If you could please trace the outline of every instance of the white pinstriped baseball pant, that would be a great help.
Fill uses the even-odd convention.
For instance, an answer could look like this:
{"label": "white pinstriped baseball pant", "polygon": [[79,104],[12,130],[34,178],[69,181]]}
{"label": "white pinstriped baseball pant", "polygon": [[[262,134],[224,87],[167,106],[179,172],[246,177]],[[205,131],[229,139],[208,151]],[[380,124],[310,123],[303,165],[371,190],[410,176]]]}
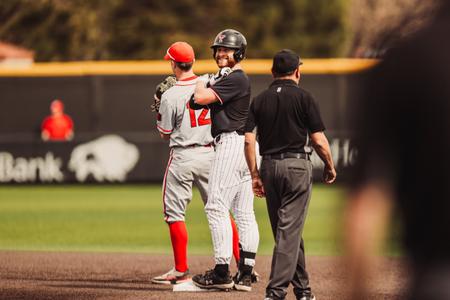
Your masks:
{"label": "white pinstriped baseball pant", "polygon": [[[213,242],[215,262],[217,264],[230,264],[232,253],[232,230],[229,218],[229,212],[231,211],[235,219],[238,228],[239,236],[239,240],[243,251],[256,253],[259,242],[259,232],[255,217],[253,205],[254,195],[252,189],[250,173],[246,164],[244,152],[244,136],[239,135],[235,132],[229,133],[221,133],[220,139],[215,148],[215,157],[212,164],[208,187],[208,201],[205,207]],[[254,260],[246,259],[245,264],[254,266]]]}

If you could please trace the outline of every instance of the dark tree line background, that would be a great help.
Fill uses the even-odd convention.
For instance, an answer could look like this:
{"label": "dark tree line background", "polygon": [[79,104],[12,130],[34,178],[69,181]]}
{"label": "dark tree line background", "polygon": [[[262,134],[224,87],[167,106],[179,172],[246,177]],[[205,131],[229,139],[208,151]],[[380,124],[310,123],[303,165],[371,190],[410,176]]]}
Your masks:
{"label": "dark tree line background", "polygon": [[289,48],[296,50],[304,57],[332,57],[342,55],[343,51],[346,31],[345,14],[346,0],[280,0],[276,1],[264,0],[178,0],[174,1],[160,0],[0,0],[0,40],[26,47],[35,51],[37,61],[108,60],[161,59],[170,43],[179,40],[185,40],[192,44],[199,58],[208,58],[212,55],[209,47],[216,34],[221,30],[227,28],[234,28],[244,33],[249,43],[248,58],[270,58],[278,49]]}
{"label": "dark tree line background", "polygon": [[218,31],[227,28],[234,28],[245,34],[249,44],[247,56],[251,58],[270,58],[280,48],[290,48],[299,52],[302,57],[379,57],[392,45],[423,26],[436,9],[436,0],[248,0],[67,0],[0,0],[0,40],[35,50],[36,61],[110,60],[161,59],[170,43],[183,39],[193,45],[198,58],[211,58],[210,45]]}

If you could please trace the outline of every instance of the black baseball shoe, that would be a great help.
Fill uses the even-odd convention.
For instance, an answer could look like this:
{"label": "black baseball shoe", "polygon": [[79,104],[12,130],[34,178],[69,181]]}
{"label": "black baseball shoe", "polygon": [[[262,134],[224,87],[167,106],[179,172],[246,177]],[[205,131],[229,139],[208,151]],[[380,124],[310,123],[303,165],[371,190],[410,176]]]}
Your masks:
{"label": "black baseball shoe", "polygon": [[205,272],[205,274],[201,274],[195,275],[192,279],[193,283],[197,286],[201,288],[208,289],[217,289],[228,290],[234,287],[234,283],[229,272],[226,277],[221,277],[216,273],[214,269]]}
{"label": "black baseball shoe", "polygon": [[234,284],[234,288],[239,291],[247,291],[247,292],[251,291],[252,278],[251,274],[245,274],[238,271],[234,277],[233,278]]}
{"label": "black baseball shoe", "polygon": [[315,296],[311,293],[306,293],[308,294],[296,295],[296,299],[299,300],[316,300]]}

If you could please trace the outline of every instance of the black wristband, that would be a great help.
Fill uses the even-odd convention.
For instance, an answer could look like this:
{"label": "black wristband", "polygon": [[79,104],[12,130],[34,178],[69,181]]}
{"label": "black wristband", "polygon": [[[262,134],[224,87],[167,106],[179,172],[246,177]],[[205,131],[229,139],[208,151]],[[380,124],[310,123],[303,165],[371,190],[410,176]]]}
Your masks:
{"label": "black wristband", "polygon": [[189,101],[189,108],[192,109],[197,110],[207,108],[207,106],[203,105],[202,105],[195,103],[194,95],[193,93]]}

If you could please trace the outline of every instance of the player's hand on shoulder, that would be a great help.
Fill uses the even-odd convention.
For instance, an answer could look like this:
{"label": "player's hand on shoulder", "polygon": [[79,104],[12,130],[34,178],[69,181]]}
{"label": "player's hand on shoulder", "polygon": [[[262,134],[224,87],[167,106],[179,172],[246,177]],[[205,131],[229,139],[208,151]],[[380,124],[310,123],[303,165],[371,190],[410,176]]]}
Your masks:
{"label": "player's hand on shoulder", "polygon": [[210,82],[214,75],[215,74],[208,73],[203,75],[202,75],[197,78],[197,83],[199,82],[204,83],[202,84],[206,87],[208,87],[210,86]]}
{"label": "player's hand on shoulder", "polygon": [[233,70],[229,67],[223,67],[225,68],[221,68],[218,72],[216,76],[218,78],[223,78],[229,75],[232,71]]}
{"label": "player's hand on shoulder", "polygon": [[220,80],[221,80],[229,75],[232,71],[232,69],[228,67],[223,67],[225,68],[221,68],[216,74],[209,74],[210,76],[208,83],[208,86],[211,86],[218,82]]}

